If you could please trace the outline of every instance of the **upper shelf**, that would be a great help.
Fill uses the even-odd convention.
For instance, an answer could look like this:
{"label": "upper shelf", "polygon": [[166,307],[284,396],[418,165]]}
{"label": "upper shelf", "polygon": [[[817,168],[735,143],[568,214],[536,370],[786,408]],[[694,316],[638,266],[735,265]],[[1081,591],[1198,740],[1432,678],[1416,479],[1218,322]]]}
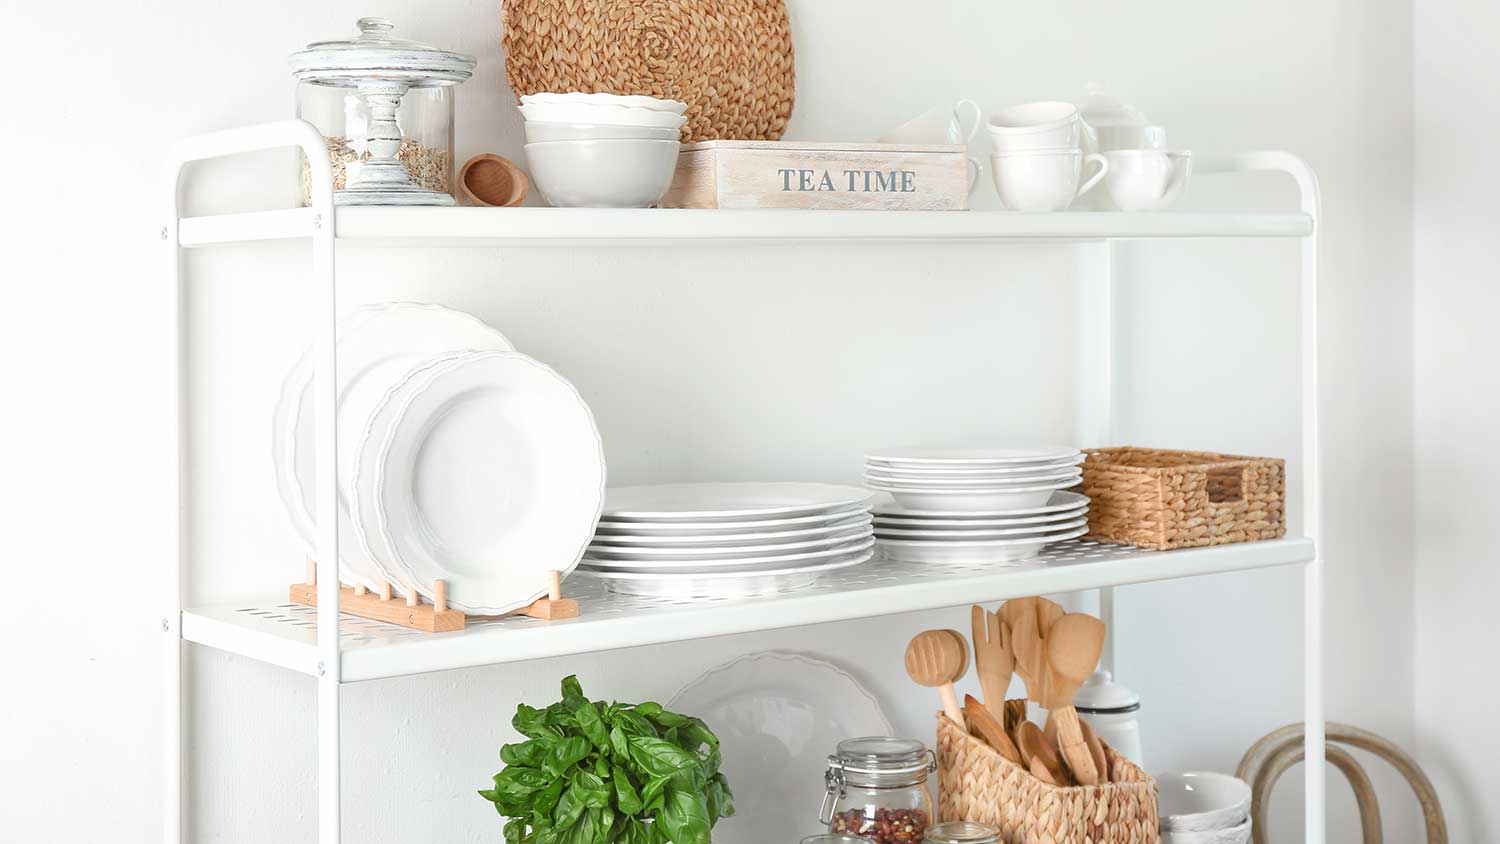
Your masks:
{"label": "upper shelf", "polygon": [[[1060,242],[1117,239],[1230,237],[1303,237],[1313,233],[1313,219],[1306,214],[1158,213],[1085,212],[1019,213],[984,211],[895,211],[755,210],[347,207],[336,210],[338,241],[361,246],[469,246],[650,243],[663,241],[742,242],[1025,240]],[[178,225],[180,245],[194,247],[220,243],[311,236],[315,221],[312,209],[297,209],[183,218]]]}
{"label": "upper shelf", "polygon": [[[430,634],[349,616],[341,617],[342,680],[346,682],[670,642],[1001,600],[1250,569],[1304,564],[1313,559],[1313,543],[1305,539],[1285,539],[1161,552],[1076,541],[1049,546],[1035,565],[1011,566],[980,564],[938,566],[883,560],[825,574],[813,586],[792,593],[742,600],[679,600],[623,596],[607,592],[596,581],[574,576],[565,581],[564,592],[580,601],[581,617],[549,623],[519,616],[491,620],[473,619],[461,632]],[[315,609],[273,599],[260,603],[197,608],[183,612],[182,631],[186,640],[248,656],[308,674],[316,673]]]}

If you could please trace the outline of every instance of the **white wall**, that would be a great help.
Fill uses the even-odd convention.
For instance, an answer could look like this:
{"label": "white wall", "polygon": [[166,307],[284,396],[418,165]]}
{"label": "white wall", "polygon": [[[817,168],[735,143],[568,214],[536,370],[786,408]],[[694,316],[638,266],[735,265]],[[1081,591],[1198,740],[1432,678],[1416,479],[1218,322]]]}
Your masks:
{"label": "white wall", "polygon": [[1493,599],[1500,591],[1500,559],[1488,526],[1494,523],[1493,475],[1500,463],[1485,444],[1493,438],[1500,407],[1494,363],[1500,351],[1493,320],[1500,303],[1496,267],[1500,252],[1494,233],[1500,214],[1500,173],[1476,164],[1500,129],[1500,112],[1494,99],[1500,80],[1490,37],[1500,25],[1500,11],[1494,4],[1461,0],[1422,0],[1415,15],[1416,107],[1414,320],[1416,424],[1416,702],[1419,761],[1431,775],[1443,799],[1453,841],[1489,841],[1500,837],[1500,810],[1493,798],[1500,790],[1500,774],[1492,763],[1500,752],[1500,731],[1493,723],[1493,700],[1500,690],[1493,668],[1497,637]]}
{"label": "white wall", "polygon": [[[31,694],[3,696],[11,737],[0,745],[0,824],[21,838],[152,841],[160,807],[156,585],[162,548],[159,278],[155,275],[161,160],[174,137],[290,114],[292,85],[283,56],[304,42],[345,32],[359,14],[387,13],[415,37],[481,56],[477,76],[461,90],[458,153],[518,153],[519,127],[502,80],[496,2],[269,3],[247,11],[199,3],[13,8],[21,63],[48,69],[3,119],[10,148],[30,151],[5,214],[12,267],[3,341],[9,386],[35,414],[5,413],[22,482],[8,490],[15,584],[60,583],[64,599],[0,615],[12,675],[39,680]],[[907,3],[793,1],[799,92],[790,137],[865,137],[941,99],[970,95],[990,107],[1036,98],[1073,97],[1098,76],[1170,129],[1174,143],[1204,151],[1283,146],[1309,158],[1323,178],[1328,223],[1323,233],[1330,715],[1411,743],[1410,616],[1410,58],[1408,1],[1320,2],[937,4],[914,17]],[[1056,247],[869,247],[347,253],[348,300],[422,296],[476,312],[576,381],[599,415],[615,480],[797,477],[854,480],[861,448],[895,440],[1072,437],[1070,315],[1094,255]],[[666,696],[702,669],[739,653],[781,646],[841,661],[882,697],[900,731],[927,736],[933,702],[899,676],[902,640],[930,624],[962,625],[956,610],[360,685],[348,692],[345,806],[352,841],[491,841],[499,826],[472,790],[488,778],[514,702],[546,700],[560,675],[577,670],[596,696]],[[1291,245],[1205,243],[1122,247],[1121,440],[1297,456],[1295,248]],[[191,546],[211,573],[190,585],[194,597],[233,600],[274,592],[298,572],[297,551],[276,505],[265,455],[269,401],[299,342],[299,254],[290,246],[253,246],[194,256],[194,482],[207,500],[190,519]],[[1231,768],[1254,737],[1299,716],[1299,573],[1281,570],[1122,590],[1120,674],[1143,693],[1153,768]],[[215,652],[189,654],[193,841],[313,840],[312,692],[306,680]],[[1289,777],[1275,803],[1280,840],[1296,840],[1301,792]],[[1333,841],[1354,841],[1348,795],[1332,787]],[[209,173],[263,197],[259,167]],[[1409,807],[1389,800],[1392,840],[1411,828]],[[1253,202],[1290,206],[1290,187],[1271,184]],[[1224,200],[1205,181],[1195,201]]]}

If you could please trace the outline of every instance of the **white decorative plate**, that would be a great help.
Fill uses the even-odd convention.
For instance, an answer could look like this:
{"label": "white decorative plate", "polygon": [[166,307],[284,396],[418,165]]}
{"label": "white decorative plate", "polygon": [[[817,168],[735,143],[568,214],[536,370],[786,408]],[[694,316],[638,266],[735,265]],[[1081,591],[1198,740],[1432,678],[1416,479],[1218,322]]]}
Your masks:
{"label": "white decorative plate", "polygon": [[876,518],[919,519],[939,518],[1005,521],[1013,519],[1034,518],[1063,514],[1088,505],[1090,500],[1087,496],[1077,493],[1059,490],[1052,493],[1047,501],[1038,506],[984,510],[960,510],[953,508],[916,509],[901,506],[888,494],[882,495],[873,508]]}
{"label": "white decorative plate", "polygon": [[604,494],[605,468],[602,446],[591,411],[573,386],[550,368],[526,356],[509,352],[474,352],[441,367],[408,402],[389,431],[376,462],[377,524],[384,540],[393,548],[402,579],[430,600],[434,580],[447,581],[448,604],[469,614],[494,615],[522,607],[547,593],[547,571],[556,570],[565,576],[574,569],[593,533]]}
{"label": "white decorative plate", "polygon": [[725,548],[818,539],[843,533],[851,529],[871,525],[872,519],[868,513],[861,513],[824,526],[786,530],[735,532],[701,535],[639,535],[629,532],[619,532],[597,529],[592,544],[611,547],[672,547]]}
{"label": "white decorative plate", "polygon": [[913,562],[938,563],[994,563],[1019,562],[1036,557],[1046,545],[1081,537],[1087,533],[1087,527],[1079,527],[1069,532],[1050,536],[974,541],[890,540],[878,539],[879,550],[885,558]]}
{"label": "white decorative plate", "polygon": [[1052,448],[1030,449],[971,447],[918,447],[885,448],[869,452],[866,457],[867,462],[927,465],[969,464],[974,466],[989,465],[1054,463],[1074,460],[1082,453],[1076,448]]}
{"label": "white decorative plate", "polygon": [[720,739],[724,772],[735,794],[736,814],[719,822],[713,831],[714,844],[784,844],[826,830],[816,818],[828,756],[844,738],[893,734],[893,729],[874,696],[843,670],[832,664],[796,654],[771,651],[744,656],[709,671],[687,685],[665,705],[672,711],[700,717]]}
{"label": "white decorative plate", "polygon": [[[338,457],[340,537],[353,536],[349,482],[358,453],[354,446],[376,402],[407,369],[432,355],[468,349],[512,350],[512,345],[501,333],[470,314],[429,303],[389,302],[359,307],[341,321],[338,331],[338,419],[340,441],[345,444]],[[316,443],[313,392],[313,350],[307,351],[285,378],[274,412],[272,448],[278,491],[309,556],[316,556],[314,489]],[[378,589],[378,571],[360,550],[359,542],[341,542],[340,579]]]}
{"label": "white decorative plate", "polygon": [[857,487],[815,483],[783,482],[738,482],[666,484],[611,488],[608,492],[602,517],[611,521],[719,522],[813,515],[864,509],[871,497],[868,491]]}

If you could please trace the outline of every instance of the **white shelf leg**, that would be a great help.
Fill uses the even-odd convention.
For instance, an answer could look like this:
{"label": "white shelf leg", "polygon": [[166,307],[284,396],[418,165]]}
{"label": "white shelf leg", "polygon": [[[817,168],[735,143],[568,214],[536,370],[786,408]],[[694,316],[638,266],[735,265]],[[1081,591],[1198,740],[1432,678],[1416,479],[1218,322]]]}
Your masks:
{"label": "white shelf leg", "polygon": [[181,666],[182,650],[181,626],[183,555],[182,530],[182,443],[184,372],[181,260],[176,223],[179,217],[178,198],[179,163],[171,162],[168,183],[168,213],[160,230],[165,275],[167,279],[165,348],[163,353],[169,378],[165,392],[168,398],[171,423],[166,426],[168,440],[165,472],[171,511],[167,519],[168,567],[160,626],[164,637],[163,734],[163,775],[162,837],[165,844],[181,844],[183,814],[182,781],[183,708]]}
{"label": "white shelf leg", "polygon": [[[1086,247],[1089,260],[1078,293],[1078,319],[1075,328],[1079,333],[1080,352],[1076,370],[1077,400],[1075,430],[1079,447],[1099,447],[1113,445],[1116,434],[1115,366],[1115,242],[1108,241]],[[1115,667],[1114,591],[1111,586],[1098,590],[1098,611],[1107,631],[1099,668],[1113,672]]]}

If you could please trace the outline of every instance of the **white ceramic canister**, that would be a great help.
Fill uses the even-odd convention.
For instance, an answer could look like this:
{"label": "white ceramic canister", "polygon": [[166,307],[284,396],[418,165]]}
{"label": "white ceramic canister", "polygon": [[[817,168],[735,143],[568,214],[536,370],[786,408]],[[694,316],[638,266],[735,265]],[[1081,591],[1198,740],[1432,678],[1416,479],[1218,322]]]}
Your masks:
{"label": "white ceramic canister", "polygon": [[1074,697],[1074,705],[1081,719],[1087,722],[1101,739],[1140,768],[1145,769],[1139,722],[1140,698],[1136,693],[1114,681],[1110,672],[1101,670],[1095,672],[1078,690]]}

